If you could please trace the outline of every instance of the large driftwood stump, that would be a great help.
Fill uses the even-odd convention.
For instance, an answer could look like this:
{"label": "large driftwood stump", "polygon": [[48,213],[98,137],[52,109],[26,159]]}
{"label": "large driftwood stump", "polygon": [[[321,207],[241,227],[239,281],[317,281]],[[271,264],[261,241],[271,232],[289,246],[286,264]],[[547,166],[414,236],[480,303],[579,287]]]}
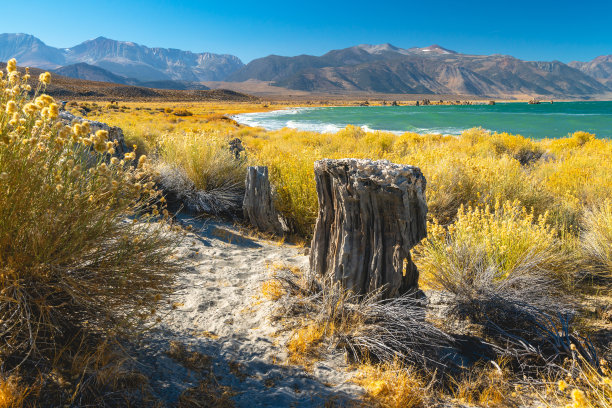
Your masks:
{"label": "large driftwood stump", "polygon": [[383,287],[382,296],[387,298],[418,290],[418,272],[410,257],[410,249],[426,236],[426,217],[427,209],[425,197],[426,181],[419,168],[412,166],[395,164],[385,160],[379,161],[356,159],[346,159],[336,160],[325,159],[315,162],[314,167],[319,206],[319,211],[311,247],[310,263],[313,273],[327,274],[347,288],[359,294],[366,294]]}
{"label": "large driftwood stump", "polygon": [[265,166],[255,166],[253,167],[248,167],[245,184],[246,189],[243,204],[243,211],[245,219],[261,231],[282,235],[289,231],[284,220],[276,210],[274,205],[273,194],[268,175],[268,168]]}

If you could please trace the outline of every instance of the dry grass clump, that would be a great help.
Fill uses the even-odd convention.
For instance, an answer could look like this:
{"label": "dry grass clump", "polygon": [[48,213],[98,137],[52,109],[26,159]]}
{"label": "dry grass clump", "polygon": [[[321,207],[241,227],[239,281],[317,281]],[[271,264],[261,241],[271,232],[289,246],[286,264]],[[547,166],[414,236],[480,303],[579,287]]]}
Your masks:
{"label": "dry grass clump", "polygon": [[[1,79],[0,116],[0,357],[8,373],[19,367],[45,372],[50,369],[63,349],[85,333],[95,333],[99,339],[122,332],[155,312],[155,305],[172,287],[173,275],[180,267],[173,257],[173,243],[165,225],[148,222],[163,211],[150,174],[150,165],[145,157],[134,163],[134,154],[129,154],[122,160],[112,157],[115,145],[102,130],[91,136],[87,123],[68,126],[57,121],[58,107],[52,98],[37,91],[29,98],[28,75],[19,76],[13,59],[8,65],[7,78]],[[48,74],[40,82],[43,86],[51,80]]]}
{"label": "dry grass clump", "polygon": [[175,341],[171,341],[169,350],[167,352],[168,356],[180,363],[185,367],[194,370],[203,370],[211,367],[212,358],[195,351],[189,349],[182,343]]}
{"label": "dry grass clump", "polygon": [[230,387],[220,385],[214,377],[209,377],[200,381],[198,386],[187,389],[180,395],[177,404],[177,408],[198,408],[205,407],[232,408],[236,406],[232,398],[235,394]]}
{"label": "dry grass clump", "polygon": [[410,295],[388,300],[379,300],[379,293],[373,293],[367,296],[358,296],[325,278],[319,278],[309,274],[298,274],[288,269],[282,269],[277,272],[276,280],[282,285],[282,295],[277,301],[277,308],[274,313],[275,318],[283,321],[285,327],[293,331],[288,347],[291,361],[303,363],[318,356],[323,349],[339,348],[345,350],[351,359],[359,361],[391,362],[398,357],[404,361],[428,365],[435,365],[439,362],[438,358],[440,349],[448,345],[450,338],[425,320],[425,309],[421,301]]}
{"label": "dry grass clump", "polygon": [[[148,378],[140,372],[131,357],[126,354],[120,346],[110,341],[100,342],[90,338],[84,338],[80,344],[64,347],[60,355],[56,357],[53,365],[55,369],[49,376],[55,387],[47,386],[45,390],[37,395],[39,400],[55,401],[78,406],[119,407],[128,406],[156,406],[156,401],[150,388]],[[67,370],[62,369],[67,366]]]}
{"label": "dry grass clump", "polygon": [[607,200],[604,202],[586,210],[584,214],[583,229],[580,242],[582,255],[585,267],[589,272],[601,277],[612,279],[612,201]]}
{"label": "dry grass clump", "polygon": [[261,289],[262,295],[266,298],[270,300],[275,301],[281,298],[285,293],[281,284],[278,280],[269,280],[262,283]]}
{"label": "dry grass clump", "polygon": [[229,140],[219,134],[200,132],[198,133],[187,133],[179,137],[170,135],[164,135],[158,141],[159,154],[162,161],[170,165],[179,167],[183,169],[196,188],[203,191],[244,189],[245,169],[246,163],[244,159],[237,159],[229,149]]}
{"label": "dry grass clump", "polygon": [[358,366],[358,374],[351,380],[364,388],[366,392],[363,400],[372,405],[387,408],[414,408],[427,406],[426,402],[430,395],[428,395],[425,382],[421,375],[413,368],[405,365],[398,360],[378,365],[365,364]]}
{"label": "dry grass clump", "polygon": [[449,393],[453,399],[462,403],[479,406],[493,407],[497,406],[504,407],[515,405],[512,400],[517,394],[516,390],[520,390],[521,386],[516,384],[513,391],[512,382],[513,382],[512,373],[503,367],[505,366],[496,363],[496,365],[480,363],[466,370],[456,378],[449,378]]}
{"label": "dry grass clump", "polygon": [[418,264],[424,272],[428,285],[451,294],[450,315],[466,318],[483,325],[497,345],[496,353],[502,356],[510,356],[517,362],[521,370],[553,366],[557,369],[564,358],[572,355],[571,346],[578,347],[581,355],[593,364],[597,364],[597,356],[590,343],[573,331],[571,324],[575,312],[567,298],[563,294],[557,276],[558,260],[563,259],[555,239],[554,231],[547,227],[543,218],[534,224],[521,208],[508,204],[493,210],[476,208],[460,211],[456,222],[446,230],[438,226],[431,229],[432,233],[419,249]]}
{"label": "dry grass clump", "polygon": [[218,214],[233,214],[240,211],[244,194],[244,183],[246,171],[246,160],[242,158],[236,158],[229,148],[228,139],[217,134],[200,133],[188,133],[181,136],[166,135],[158,139],[158,153],[159,157],[158,170],[160,174],[158,181],[164,191],[179,200],[191,211]]}
{"label": "dry grass clump", "polygon": [[536,396],[539,404],[548,407],[554,407],[563,406],[573,408],[612,408],[612,373],[610,369],[610,362],[604,360],[600,361],[599,367],[595,367],[577,355],[576,359],[566,364],[567,372],[557,376],[556,379],[549,378],[539,382],[533,381],[528,384],[528,390],[531,394]]}
{"label": "dry grass clump", "polygon": [[193,113],[183,108],[178,108],[173,110],[173,115],[181,117],[189,116],[193,116]]}

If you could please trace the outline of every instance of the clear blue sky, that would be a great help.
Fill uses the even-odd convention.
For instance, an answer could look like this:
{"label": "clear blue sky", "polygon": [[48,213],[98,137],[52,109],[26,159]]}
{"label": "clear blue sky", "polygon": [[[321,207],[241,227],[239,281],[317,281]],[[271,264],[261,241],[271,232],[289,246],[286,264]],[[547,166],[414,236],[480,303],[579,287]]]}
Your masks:
{"label": "clear blue sky", "polygon": [[269,54],[288,55],[308,54],[319,55],[331,50],[363,43],[375,44],[388,42],[403,48],[436,44],[465,53],[483,54],[500,53],[531,60],[589,60],[599,55],[612,53],[612,0],[551,1],[547,0],[484,1],[456,0],[451,1],[405,0],[394,1],[297,1],[293,0],[275,1],[188,1],[68,0],[43,2],[34,0],[26,3],[17,1],[3,2],[0,32],[22,32],[35,35],[51,46],[68,47],[98,36],[131,41],[149,46],[176,48],[198,52],[205,51],[234,54],[246,62]]}

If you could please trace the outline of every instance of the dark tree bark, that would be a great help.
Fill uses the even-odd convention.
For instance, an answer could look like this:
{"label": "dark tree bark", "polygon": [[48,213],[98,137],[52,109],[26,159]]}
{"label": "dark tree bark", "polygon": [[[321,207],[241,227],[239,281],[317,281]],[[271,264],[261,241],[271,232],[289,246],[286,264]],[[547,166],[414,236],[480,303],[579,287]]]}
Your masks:
{"label": "dark tree bark", "polygon": [[268,177],[268,168],[265,166],[256,166],[254,167],[248,167],[245,184],[246,189],[243,204],[243,213],[245,219],[259,230],[279,235],[283,235],[289,231],[285,221],[275,209],[272,189]]}
{"label": "dark tree bark", "polygon": [[385,160],[377,161],[355,159],[323,160],[315,162],[315,175],[319,206],[319,211],[311,247],[310,264],[313,272],[329,276],[357,294],[366,294],[384,287],[381,294],[385,298],[395,297],[405,293],[418,290],[418,272],[410,256],[410,249],[426,236],[426,219],[427,209],[425,197],[426,181],[419,168],[413,166],[393,164]]}

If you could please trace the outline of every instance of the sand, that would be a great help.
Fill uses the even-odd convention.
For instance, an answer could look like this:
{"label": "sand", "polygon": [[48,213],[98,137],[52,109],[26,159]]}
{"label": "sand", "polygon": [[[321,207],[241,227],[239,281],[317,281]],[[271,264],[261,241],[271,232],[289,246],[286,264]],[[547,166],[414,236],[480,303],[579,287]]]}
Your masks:
{"label": "sand", "polygon": [[324,405],[327,400],[344,401],[358,398],[364,391],[349,380],[354,375],[348,370],[342,353],[332,353],[328,359],[317,363],[309,370],[286,363],[286,344],[288,333],[279,333],[279,328],[272,325],[268,318],[274,305],[261,295],[261,284],[272,275],[271,265],[277,263],[305,268],[309,262],[302,249],[291,245],[251,237],[225,221],[197,220],[182,218],[181,222],[192,225],[193,229],[182,242],[179,249],[179,256],[187,261],[188,267],[178,280],[178,289],[164,308],[159,311],[164,320],[156,327],[143,335],[136,353],[142,371],[150,375],[155,395],[170,406],[186,388],[195,386],[198,381],[197,373],[186,368],[166,354],[171,341],[178,341],[195,351],[212,357],[212,369],[222,386],[230,386],[236,394],[233,399],[238,407],[316,407]]}

